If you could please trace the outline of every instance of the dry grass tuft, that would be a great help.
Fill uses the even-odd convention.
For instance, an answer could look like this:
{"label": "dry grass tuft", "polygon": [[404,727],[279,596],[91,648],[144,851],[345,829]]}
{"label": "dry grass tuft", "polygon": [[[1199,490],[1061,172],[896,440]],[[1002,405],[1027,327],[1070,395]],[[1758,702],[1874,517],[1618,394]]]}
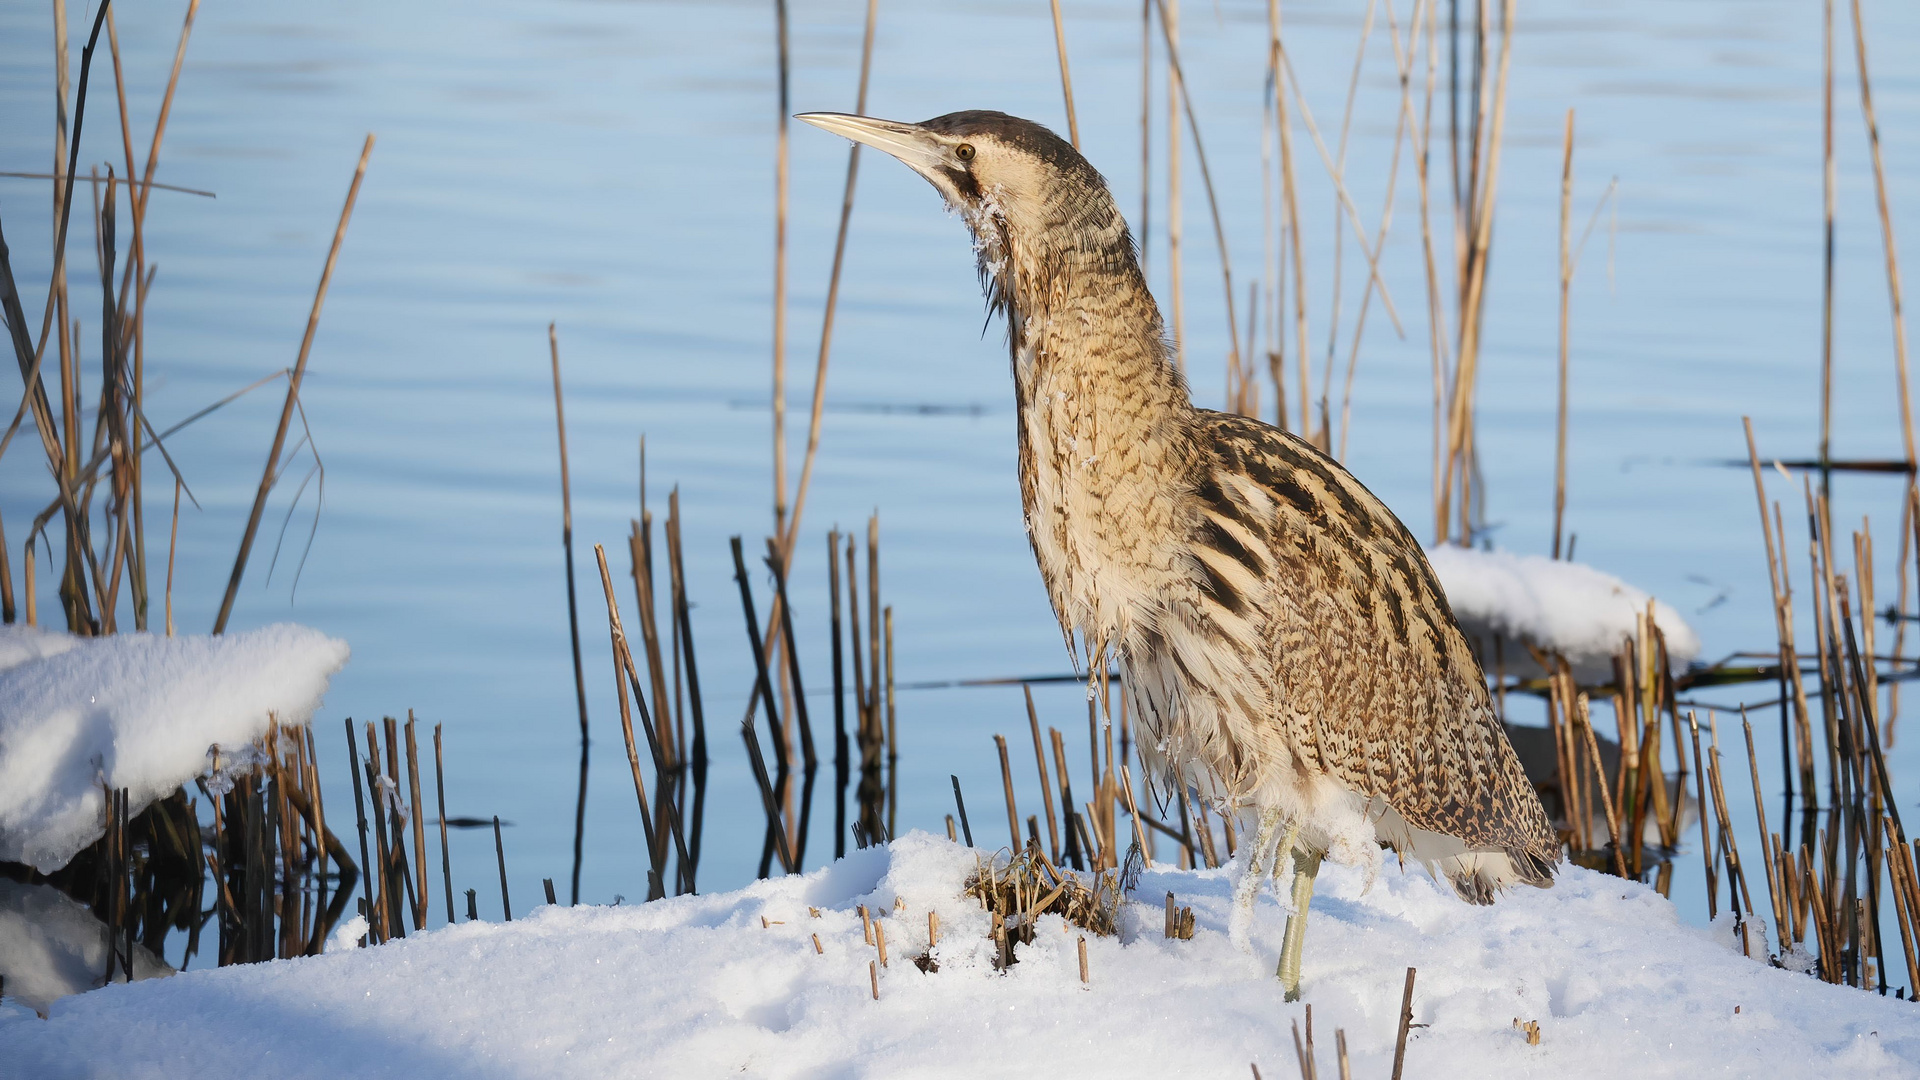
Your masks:
{"label": "dry grass tuft", "polygon": [[984,861],[965,886],[964,894],[979,901],[994,917],[995,935],[1001,945],[1002,967],[1013,964],[1013,944],[1033,941],[1035,923],[1042,914],[1059,914],[1070,924],[1100,936],[1117,936],[1122,889],[1117,873],[1109,870],[1089,875],[1060,870],[1036,847],[1031,846],[1007,861],[997,857]]}

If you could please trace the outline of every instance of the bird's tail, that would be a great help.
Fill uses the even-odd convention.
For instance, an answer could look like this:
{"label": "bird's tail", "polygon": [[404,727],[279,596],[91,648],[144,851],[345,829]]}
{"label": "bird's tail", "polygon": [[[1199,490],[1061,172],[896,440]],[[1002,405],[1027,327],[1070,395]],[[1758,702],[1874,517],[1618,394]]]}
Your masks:
{"label": "bird's tail", "polygon": [[1542,888],[1551,887],[1555,865],[1530,851],[1519,849],[1507,849],[1499,851],[1471,851],[1445,857],[1432,864],[1437,873],[1443,875],[1461,899],[1479,905],[1491,905],[1500,892],[1514,885],[1522,883]]}
{"label": "bird's tail", "polygon": [[1533,849],[1514,846],[1474,846],[1458,837],[1414,826],[1378,796],[1365,805],[1379,841],[1404,857],[1421,862],[1437,877],[1445,878],[1462,900],[1476,904],[1491,904],[1503,890],[1520,883],[1545,888],[1552,886],[1556,857],[1543,855]]}

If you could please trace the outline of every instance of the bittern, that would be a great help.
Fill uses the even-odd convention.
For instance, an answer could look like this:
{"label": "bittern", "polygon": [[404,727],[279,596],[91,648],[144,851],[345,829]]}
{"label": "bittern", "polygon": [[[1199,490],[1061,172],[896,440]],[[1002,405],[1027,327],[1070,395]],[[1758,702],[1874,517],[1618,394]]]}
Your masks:
{"label": "bittern", "polygon": [[1560,844],[1492,706],[1486,680],[1417,541],[1390,510],[1338,463],[1304,440],[1257,420],[1193,406],[1124,220],[1100,175],[1072,146],[1039,124],[994,111],[960,111],[915,124],[824,112],[798,118],[894,156],[930,182],[971,229],[988,306],[1007,320],[1017,411],[1019,479],[1030,542],[1063,633],[1091,658],[1115,655],[1135,707],[1138,741],[1152,775],[1258,824],[1235,888],[1233,935],[1242,944],[1262,879],[1292,866],[1292,902],[1277,971],[1290,999],[1297,998],[1307,910],[1321,858],[1376,865],[1383,846],[1427,865],[1465,900],[1485,905],[1511,883],[1551,886]]}

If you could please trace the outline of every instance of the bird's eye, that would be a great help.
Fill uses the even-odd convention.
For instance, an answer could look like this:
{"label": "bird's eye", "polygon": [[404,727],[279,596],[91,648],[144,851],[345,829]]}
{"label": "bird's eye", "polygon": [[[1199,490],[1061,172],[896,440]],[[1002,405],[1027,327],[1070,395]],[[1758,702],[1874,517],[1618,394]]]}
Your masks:
{"label": "bird's eye", "polygon": [[976,152],[974,147],[970,144],[962,143],[955,148],[955,154],[962,162],[969,162],[974,159]]}

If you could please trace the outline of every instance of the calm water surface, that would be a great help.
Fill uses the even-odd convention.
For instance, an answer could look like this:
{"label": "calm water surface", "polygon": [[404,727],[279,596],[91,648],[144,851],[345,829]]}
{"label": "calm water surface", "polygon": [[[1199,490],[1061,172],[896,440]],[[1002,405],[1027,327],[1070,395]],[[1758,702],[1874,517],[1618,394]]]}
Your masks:
{"label": "calm water surface", "polygon": [[[767,3],[210,3],[199,10],[158,178],[219,196],[155,195],[150,212],[149,413],[163,424],[291,362],[362,135],[380,136],[311,358],[304,401],[325,472],[325,510],[296,590],[291,571],[311,520],[311,490],[270,581],[265,567],[293,486],[277,492],[233,624],[298,619],[350,641],[355,653],[316,720],[333,804],[348,798],[341,718],[415,713],[446,728],[450,814],[506,818],[513,891],[526,904],[569,872],[577,749],[561,560],[558,472],[544,327],[558,321],[565,365],[582,619],[595,738],[582,899],[644,896],[643,853],[618,736],[591,544],[619,550],[637,503],[639,437],[647,435],[651,492],[681,485],[698,642],[716,751],[703,886],[723,889],[752,875],[761,814],[731,726],[751,685],[725,537],[763,535],[770,521],[769,378],[775,101],[773,13]],[[1712,657],[1772,641],[1764,564],[1747,474],[1716,463],[1742,453],[1738,417],[1753,415],[1766,454],[1806,457],[1815,449],[1820,312],[1819,5],[1758,0],[1554,2],[1521,5],[1490,293],[1480,419],[1489,516],[1501,546],[1544,552],[1551,521],[1558,178],[1564,111],[1579,110],[1576,212],[1583,220],[1611,177],[1620,192],[1588,248],[1575,293],[1570,504],[1579,558],[1653,590],[1689,615]],[[1003,334],[984,318],[963,229],[906,169],[868,155],[851,233],[822,448],[794,590],[815,684],[825,680],[824,530],[880,510],[901,682],[1063,671],[1068,665],[1022,534]],[[908,119],[985,106],[1064,126],[1046,4],[882,4],[869,112]],[[1383,270],[1409,334],[1398,340],[1375,306],[1362,349],[1348,464],[1422,535],[1430,531],[1430,399],[1413,175],[1406,163]],[[1884,272],[1848,37],[1841,38],[1837,454],[1894,457],[1899,446]],[[1243,289],[1261,260],[1260,125],[1265,48],[1263,3],[1188,4],[1182,43]],[[202,507],[182,517],[176,607],[183,631],[211,626],[281,396],[267,389],[171,440]],[[900,827],[939,828],[955,771],[983,808],[999,780],[989,734],[1024,727],[1017,689],[902,692]],[[1131,217],[1140,205],[1138,5],[1065,3],[1083,142]],[[796,465],[846,155],[843,141],[795,125],[789,354]],[[1920,245],[1920,7],[1875,0],[1866,4],[1895,225]],[[53,126],[50,12],[44,3],[0,7],[0,170],[46,170]],[[852,109],[862,4],[840,0],[794,5],[792,109]],[[1364,5],[1313,0],[1287,5],[1289,47],[1316,119],[1334,137]],[[1220,403],[1224,352],[1218,263],[1191,157],[1187,158],[1186,343],[1197,400]],[[1371,230],[1383,199],[1397,97],[1382,17],[1360,83],[1347,175]],[[185,5],[165,2],[117,11],[137,131],[151,125]],[[0,206],[31,311],[38,310],[51,241],[46,184],[0,179]],[[1325,348],[1335,220],[1325,169],[1299,139],[1315,350]],[[1840,483],[1836,522],[1875,516],[1883,594],[1894,580],[1897,483],[1868,477]],[[0,509],[17,530],[48,498],[43,467],[25,440],[0,465]],[[496,915],[490,836],[457,836],[454,877]],[[119,159],[109,70],[98,67],[82,162]],[[1080,690],[1056,686],[1040,695],[1045,722],[1081,731]],[[1687,918],[1701,918],[1697,870],[1683,864],[1676,896]],[[1167,296],[1159,205],[1148,255],[1155,292]],[[1360,282],[1349,238],[1341,355]],[[1892,760],[1907,793],[1920,773],[1908,740]],[[91,238],[76,222],[73,260],[89,266]],[[171,496],[156,465],[149,512]]]}

